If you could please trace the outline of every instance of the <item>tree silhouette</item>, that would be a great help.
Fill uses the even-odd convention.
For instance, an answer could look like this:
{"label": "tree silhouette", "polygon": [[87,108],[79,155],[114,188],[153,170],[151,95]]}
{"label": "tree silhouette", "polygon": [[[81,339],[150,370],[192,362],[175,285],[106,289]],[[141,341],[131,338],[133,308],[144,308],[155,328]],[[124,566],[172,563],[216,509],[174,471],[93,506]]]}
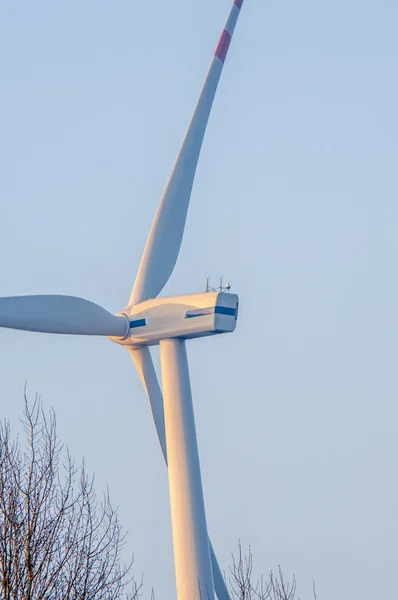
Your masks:
{"label": "tree silhouette", "polygon": [[[296,579],[294,575],[290,583],[284,575],[280,566],[277,573],[271,571],[266,579],[263,575],[258,580],[253,577],[253,558],[250,546],[246,557],[243,553],[242,546],[239,540],[237,558],[232,554],[232,565],[229,578],[231,600],[301,600],[296,596],[297,590]],[[317,600],[316,590],[314,581],[313,586],[313,599]]]}
{"label": "tree silhouette", "polygon": [[54,411],[46,416],[38,399],[30,408],[25,394],[23,429],[26,444],[22,446],[18,438],[12,438],[10,424],[5,421],[0,425],[0,597],[4,600],[131,600],[138,598],[138,587],[130,574],[132,564],[122,565],[121,554],[125,539],[116,511],[112,507],[108,491],[99,502],[94,491],[93,478],[88,477],[84,464],[78,469],[69,453],[58,440]]}

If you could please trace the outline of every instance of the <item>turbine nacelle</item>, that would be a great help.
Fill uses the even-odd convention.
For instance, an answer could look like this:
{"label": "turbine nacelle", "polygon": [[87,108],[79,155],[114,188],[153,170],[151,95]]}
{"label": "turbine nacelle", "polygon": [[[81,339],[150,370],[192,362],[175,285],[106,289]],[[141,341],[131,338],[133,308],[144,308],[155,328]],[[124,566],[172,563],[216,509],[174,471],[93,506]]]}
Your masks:
{"label": "turbine nacelle", "polygon": [[217,292],[215,293],[201,293],[153,299],[126,308],[119,315],[128,319],[130,326],[129,332],[124,339],[111,337],[116,343],[130,347],[150,346],[159,344],[162,339],[190,339],[231,332],[235,330],[237,320],[239,300],[236,294]]}

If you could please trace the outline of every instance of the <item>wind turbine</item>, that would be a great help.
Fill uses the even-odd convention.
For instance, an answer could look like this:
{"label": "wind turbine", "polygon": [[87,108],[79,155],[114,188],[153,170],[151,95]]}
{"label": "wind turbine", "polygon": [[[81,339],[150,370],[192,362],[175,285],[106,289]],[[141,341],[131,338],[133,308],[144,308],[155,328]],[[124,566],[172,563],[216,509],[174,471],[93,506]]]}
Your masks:
{"label": "wind turbine", "polygon": [[[163,298],[157,298],[173,272],[180,250],[194,178],[211,109],[231,40],[244,0],[234,0],[232,9],[220,39],[200,96],[184,140],[152,225],[127,307],[115,316],[90,301],[70,296],[25,296],[0,298],[0,326],[43,333],[107,336],[130,352],[149,400],[159,440],[168,470],[177,591],[178,600],[214,600],[215,591],[219,600],[229,599],[229,595],[211,543],[208,537],[186,347],[186,340],[235,331],[238,312],[238,295],[221,292],[210,292]],[[160,352],[163,395],[156,375],[149,346],[160,345]]]}

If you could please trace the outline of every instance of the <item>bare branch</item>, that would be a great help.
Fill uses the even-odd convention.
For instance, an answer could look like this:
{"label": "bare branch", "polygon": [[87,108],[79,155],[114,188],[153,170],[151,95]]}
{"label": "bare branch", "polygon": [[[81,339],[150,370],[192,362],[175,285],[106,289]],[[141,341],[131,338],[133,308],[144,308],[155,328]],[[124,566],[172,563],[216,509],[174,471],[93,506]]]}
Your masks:
{"label": "bare branch", "polygon": [[65,450],[57,438],[55,413],[51,411],[48,416],[43,412],[39,397],[30,406],[25,392],[25,406],[22,424],[26,444],[23,448],[18,439],[12,439],[9,422],[0,423],[0,597],[5,600],[137,600],[143,583],[136,584],[131,574],[132,560],[126,566],[120,561],[125,542],[125,535],[119,522],[117,511],[112,507],[108,490],[100,503],[96,498],[93,479],[89,478],[83,465],[77,468],[67,449]]}
{"label": "bare branch", "polygon": [[[238,555],[236,559],[232,554],[232,564],[229,581],[231,600],[300,600],[296,598],[297,588],[296,577],[294,575],[290,583],[285,577],[280,566],[276,575],[272,570],[267,578],[255,579],[253,575],[253,556],[249,546],[247,557],[243,555],[241,543],[238,540]],[[313,588],[314,600],[317,600],[315,582],[313,582]]]}

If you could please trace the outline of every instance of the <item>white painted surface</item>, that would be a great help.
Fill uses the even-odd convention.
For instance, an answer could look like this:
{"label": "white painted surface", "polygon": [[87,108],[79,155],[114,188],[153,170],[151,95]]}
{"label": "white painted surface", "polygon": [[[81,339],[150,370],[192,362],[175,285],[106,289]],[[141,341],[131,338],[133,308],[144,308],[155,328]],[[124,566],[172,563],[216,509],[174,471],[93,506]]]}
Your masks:
{"label": "white painted surface", "polygon": [[[137,304],[151,298],[157,297],[172,274],[180,251],[193,184],[205,133],[224,64],[216,55],[212,61],[207,77],[170,177],[157,210],[145,247],[128,305]],[[239,8],[234,3],[226,24],[226,29],[232,37],[240,12]]]}
{"label": "white painted surface", "polygon": [[150,406],[157,434],[166,465],[167,465],[167,455],[164,416],[163,397],[158,380],[149,348],[145,346],[135,349],[129,348],[129,351],[147,396]]}
{"label": "white painted surface", "polygon": [[129,330],[128,322],[125,317],[113,315],[101,307],[87,300],[71,296],[40,295],[38,296],[23,296],[0,298],[0,327],[47,333],[64,334],[109,336],[124,337]]}
{"label": "white painted surface", "polygon": [[185,342],[181,340],[162,340],[160,346],[165,418],[170,496],[177,592],[177,600],[199,600],[203,598],[214,600],[214,588],[200,468],[189,373]]}
{"label": "white painted surface", "polygon": [[[163,397],[154,366],[150,350],[147,346],[136,349],[129,349],[130,354],[137,370],[149,401],[157,434],[165,462],[167,467],[167,459],[166,438],[164,418],[164,410]],[[212,544],[209,537],[209,544],[215,591],[219,600],[229,600],[229,593]]]}
{"label": "white painted surface", "polygon": [[218,60],[213,60],[201,94],[179,154],[155,216],[140,264],[129,304],[136,304],[145,300],[156,297],[161,291],[171,275],[177,260],[181,245],[195,175],[203,140],[213,102],[222,70],[223,64]]}
{"label": "white painted surface", "polygon": [[[201,293],[153,299],[125,309],[121,314],[126,316],[132,325],[128,336],[124,339],[113,339],[117,343],[127,346],[137,347],[141,345],[157,345],[161,339],[177,338],[192,339],[216,334],[233,332],[236,327],[238,312],[239,300],[237,294],[217,293]],[[218,312],[222,308],[231,310],[233,314],[223,314]]]}

